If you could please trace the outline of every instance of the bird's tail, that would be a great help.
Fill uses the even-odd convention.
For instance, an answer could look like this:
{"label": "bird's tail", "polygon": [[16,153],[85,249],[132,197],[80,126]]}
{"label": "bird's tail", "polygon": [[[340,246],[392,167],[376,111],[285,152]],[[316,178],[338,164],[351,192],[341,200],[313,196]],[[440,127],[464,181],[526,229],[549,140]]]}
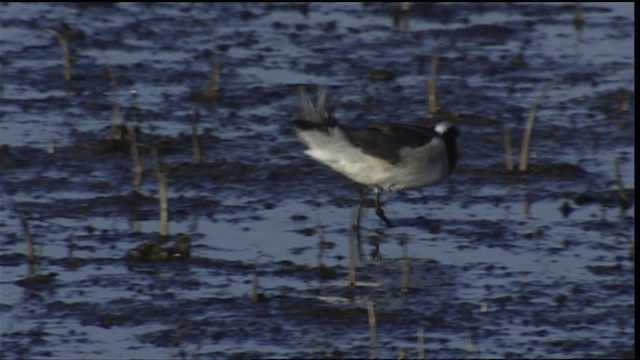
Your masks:
{"label": "bird's tail", "polygon": [[314,129],[319,129],[326,130],[330,127],[337,125],[335,118],[332,115],[326,108],[326,103],[328,90],[326,86],[322,85],[318,86],[317,99],[316,107],[314,107],[305,88],[301,86],[299,90],[300,98],[300,119],[295,122],[300,130]]}

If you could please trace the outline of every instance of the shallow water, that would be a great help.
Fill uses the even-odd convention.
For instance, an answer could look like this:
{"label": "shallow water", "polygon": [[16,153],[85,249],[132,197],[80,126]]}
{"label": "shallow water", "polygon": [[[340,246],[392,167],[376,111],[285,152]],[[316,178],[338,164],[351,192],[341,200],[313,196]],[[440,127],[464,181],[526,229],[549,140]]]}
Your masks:
{"label": "shallow water", "polygon": [[[418,357],[422,348],[426,357],[634,357],[634,321],[635,165],[634,10],[631,4],[583,3],[584,24],[575,26],[576,4],[414,4],[394,21],[388,4],[37,4],[0,4],[0,63],[2,70],[0,109],[0,157],[2,194],[0,252],[0,346],[3,358],[168,358],[370,357],[372,349],[367,305],[373,301],[377,323],[374,347],[377,357]],[[305,156],[292,128],[299,85],[329,84],[339,121],[357,126],[376,121],[423,122],[426,116],[425,83],[435,46],[439,46],[438,100],[462,131],[460,164],[450,179],[435,187],[390,195],[385,204],[386,215],[401,226],[387,230],[369,208],[356,247],[356,287],[348,287],[348,268],[352,219],[358,199],[357,186]],[[155,146],[169,177],[170,245],[183,233],[191,238],[191,257],[172,261],[144,262],[124,258],[130,249],[156,238],[160,229],[156,179],[150,152],[143,147],[144,169],[140,193],[133,193],[133,163],[126,143],[108,139],[117,98],[122,118],[136,127],[137,141]],[[502,126],[508,125],[515,157],[519,156],[521,135],[530,110],[547,84],[555,81],[537,107],[528,173],[505,171]],[[71,82],[63,82],[61,48],[48,27],[67,36],[73,61]],[[215,56],[221,61],[220,92],[215,103],[202,100]],[[191,115],[198,111],[202,165],[193,165]],[[39,262],[30,267],[20,218],[27,219]],[[620,179],[629,202],[623,207],[614,169],[614,158],[620,158]],[[113,88],[107,66],[111,66],[118,85]],[[251,300],[257,278],[258,301]]]}

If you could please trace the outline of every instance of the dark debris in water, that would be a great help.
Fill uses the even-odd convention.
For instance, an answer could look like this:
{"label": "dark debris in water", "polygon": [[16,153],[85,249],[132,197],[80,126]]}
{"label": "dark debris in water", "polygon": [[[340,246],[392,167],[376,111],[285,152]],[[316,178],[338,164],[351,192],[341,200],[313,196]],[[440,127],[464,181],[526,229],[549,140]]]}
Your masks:
{"label": "dark debris in water", "polygon": [[604,265],[600,265],[588,266],[587,269],[592,273],[595,275],[614,275],[619,272],[624,270],[623,269],[622,265],[618,263],[619,264],[609,265],[611,266]]}
{"label": "dark debris in water", "polygon": [[33,274],[15,281],[16,285],[23,287],[23,288],[34,289],[50,286],[55,279],[59,275],[55,272],[50,272],[46,274]]}
{"label": "dark debris in water", "polygon": [[143,243],[127,251],[124,258],[129,261],[152,262],[156,262],[171,261],[189,259],[191,256],[191,241],[190,236],[183,234],[177,236],[174,244],[169,246],[164,243],[166,243],[166,239],[160,236],[157,239]]}

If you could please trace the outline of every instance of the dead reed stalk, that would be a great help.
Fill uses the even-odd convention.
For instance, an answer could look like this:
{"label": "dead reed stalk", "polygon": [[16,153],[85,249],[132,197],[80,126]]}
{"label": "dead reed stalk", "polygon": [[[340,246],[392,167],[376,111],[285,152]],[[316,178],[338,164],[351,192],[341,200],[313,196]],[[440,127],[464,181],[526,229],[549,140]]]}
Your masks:
{"label": "dead reed stalk", "polygon": [[349,286],[353,288],[356,283],[356,271],[355,267],[356,249],[357,233],[358,229],[352,229],[352,233],[349,239],[349,244],[348,267],[348,280]]}
{"label": "dead reed stalk", "polygon": [[556,84],[556,81],[552,81],[547,83],[538,97],[534,102],[530,111],[526,126],[524,131],[521,152],[520,156],[519,171],[526,171],[528,168],[528,164],[530,144],[531,138],[535,117],[536,112],[538,106],[552,85]]}
{"label": "dead reed stalk", "polygon": [[402,267],[401,286],[401,290],[403,294],[407,294],[409,291],[409,279],[410,265],[407,250],[407,241],[402,241],[402,250],[403,256]]}
{"label": "dead reed stalk", "polygon": [[420,321],[418,328],[418,359],[422,360],[425,359],[424,336],[424,324]]}
{"label": "dead reed stalk", "polygon": [[406,353],[404,348],[400,348],[397,355],[396,359],[401,360],[407,359],[406,358]]}
{"label": "dead reed stalk", "polygon": [[69,82],[71,79],[71,63],[69,49],[67,40],[57,31],[52,29],[45,29],[44,31],[54,34],[56,37],[62,50],[63,56],[64,65],[63,72],[63,77],[65,82]]}
{"label": "dead reed stalk", "polygon": [[621,159],[618,155],[614,159],[614,170],[616,182],[618,189],[618,190],[622,204],[623,209],[626,209],[628,205],[628,198],[625,192],[621,174],[620,169],[620,163]]}
{"label": "dead reed stalk", "polygon": [[523,204],[523,216],[525,219],[529,219],[531,216],[531,204],[529,200],[527,198]]}
{"label": "dead reed stalk", "polygon": [[620,232],[617,232],[612,235],[618,236],[624,238],[627,242],[629,246],[629,258],[635,268],[635,239],[628,235],[624,233]]}
{"label": "dead reed stalk", "polygon": [[169,228],[168,205],[168,193],[167,189],[168,185],[167,173],[163,169],[158,171],[158,190],[159,194],[160,214],[160,235],[163,237],[169,237]]}
{"label": "dead reed stalk", "polygon": [[141,143],[135,144],[138,146],[144,147],[150,150],[154,163],[154,171],[157,177],[159,202],[160,208],[160,236],[166,238],[169,236],[169,227],[168,204],[168,179],[166,171],[159,161],[158,151],[156,147]]}
{"label": "dead reed stalk", "polygon": [[505,153],[506,168],[509,172],[513,171],[513,159],[511,141],[510,133],[507,125],[505,124],[504,123],[503,128],[504,145]]}
{"label": "dead reed stalk", "polygon": [[254,273],[252,289],[252,296],[251,296],[253,304],[257,304],[259,301],[259,286],[260,288],[259,281],[257,265],[256,263],[256,268],[254,269]]}
{"label": "dead reed stalk", "polygon": [[68,251],[67,254],[68,259],[70,260],[74,258],[74,250],[76,246],[76,238],[75,233],[71,233],[67,240],[67,246],[68,244],[67,251]]}
{"label": "dead reed stalk", "polygon": [[188,117],[190,121],[192,129],[192,140],[193,156],[194,156],[193,160],[193,164],[198,165],[201,163],[201,154],[198,133],[198,126],[200,119],[200,115],[197,111],[192,115]]}
{"label": "dead reed stalk", "polygon": [[465,358],[468,359],[473,359],[474,357],[475,349],[475,345],[474,347],[472,336],[469,330],[465,330],[466,346],[466,354]]}
{"label": "dead reed stalk", "polygon": [[436,80],[438,61],[438,55],[439,49],[436,45],[433,52],[431,62],[430,73],[429,78],[427,82],[427,97],[428,113],[427,117],[432,117],[438,112],[439,108],[436,97]]}
{"label": "dead reed stalk", "polygon": [[115,140],[122,140],[122,120],[120,108],[120,101],[117,81],[111,66],[107,61],[107,66],[110,82],[113,88],[114,93],[113,114],[113,122],[112,126],[110,130],[110,137]]}
{"label": "dead reed stalk", "polygon": [[324,232],[324,228],[319,218],[318,219],[316,227],[318,234],[319,239],[318,248],[318,257],[317,255],[318,268],[322,268],[324,266],[322,260],[324,254],[325,242]]}
{"label": "dead reed stalk", "polygon": [[211,81],[209,85],[203,94],[204,98],[208,100],[216,100],[220,89],[220,77],[221,63],[216,53],[213,60],[212,67]]}
{"label": "dead reed stalk", "polygon": [[575,29],[579,31],[582,30],[583,24],[584,26],[585,18],[582,9],[581,5],[577,5],[575,9],[574,15],[573,22]]}
{"label": "dead reed stalk", "polygon": [[157,148],[151,146],[152,154],[154,161],[154,169],[157,177],[159,202],[160,208],[160,236],[167,238],[169,235],[169,227],[168,204],[168,181],[166,171],[159,161]]}
{"label": "dead reed stalk", "polygon": [[55,140],[51,138],[49,141],[47,149],[47,153],[50,154],[54,154],[55,152]]}
{"label": "dead reed stalk", "polygon": [[130,150],[134,165],[134,176],[133,187],[135,192],[139,192],[141,187],[142,174],[143,170],[143,166],[141,158],[139,154],[137,141],[136,143],[135,129],[132,125],[128,124],[126,128],[127,128],[127,138],[129,142],[130,146]]}
{"label": "dead reed stalk", "polygon": [[626,113],[629,111],[629,107],[630,93],[627,91],[623,90],[622,98],[619,110],[620,113]]}
{"label": "dead reed stalk", "polygon": [[25,217],[21,215],[20,219],[23,230],[24,239],[27,249],[27,257],[30,264],[34,264],[37,261],[34,248],[34,244],[32,236],[30,231],[30,227]]}
{"label": "dead reed stalk", "polygon": [[366,201],[366,194],[363,192],[366,190],[360,189],[360,194],[361,196],[359,204],[357,209],[354,213],[353,217],[352,218],[352,230],[355,231],[360,229],[361,221],[363,215],[363,211],[365,211]]}
{"label": "dead reed stalk", "polygon": [[376,328],[377,324],[375,311],[374,304],[372,300],[368,300],[367,305],[369,323],[370,331],[370,348],[369,359],[377,359],[377,350],[376,352],[377,345],[377,341],[376,336],[377,338]]}

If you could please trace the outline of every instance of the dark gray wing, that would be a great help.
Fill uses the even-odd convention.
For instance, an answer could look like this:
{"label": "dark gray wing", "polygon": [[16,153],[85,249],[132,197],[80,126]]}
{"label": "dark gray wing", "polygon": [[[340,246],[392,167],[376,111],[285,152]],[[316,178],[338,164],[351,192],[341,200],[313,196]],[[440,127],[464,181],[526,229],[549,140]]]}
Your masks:
{"label": "dark gray wing", "polygon": [[401,161],[400,152],[401,148],[414,148],[422,146],[430,142],[440,135],[431,128],[416,125],[396,124],[375,124],[368,127],[362,128],[351,128],[343,127],[349,138],[352,144],[359,148],[366,154],[388,161],[393,164],[397,163]]}

